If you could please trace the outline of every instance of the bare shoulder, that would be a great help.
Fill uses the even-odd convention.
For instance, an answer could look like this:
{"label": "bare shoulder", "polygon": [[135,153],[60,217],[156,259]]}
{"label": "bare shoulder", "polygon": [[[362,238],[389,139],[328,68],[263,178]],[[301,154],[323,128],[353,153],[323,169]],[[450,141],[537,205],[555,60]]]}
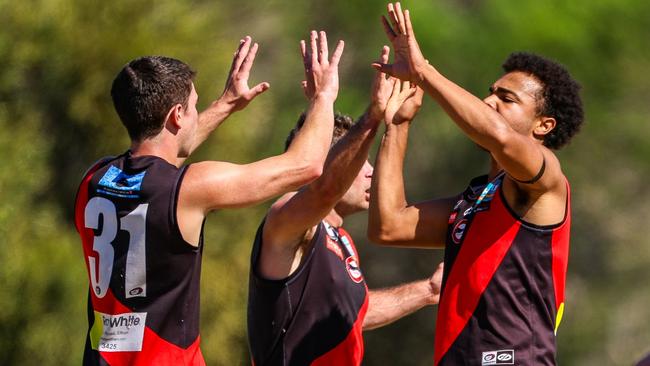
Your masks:
{"label": "bare shoulder", "polygon": [[564,220],[568,197],[568,188],[567,179],[562,170],[560,162],[554,153],[547,148],[543,148],[544,154],[544,160],[536,181],[532,182],[524,182],[518,181],[507,175],[504,179],[503,186],[503,193],[508,205],[523,221],[537,225],[545,226],[558,224]]}

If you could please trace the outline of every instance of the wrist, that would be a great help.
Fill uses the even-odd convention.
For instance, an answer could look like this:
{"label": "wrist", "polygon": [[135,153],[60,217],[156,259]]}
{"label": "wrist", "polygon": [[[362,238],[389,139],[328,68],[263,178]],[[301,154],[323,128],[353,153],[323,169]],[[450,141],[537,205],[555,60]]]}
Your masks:
{"label": "wrist", "polygon": [[208,109],[216,113],[220,113],[224,114],[229,115],[237,111],[236,106],[236,99],[229,98],[223,95],[221,97],[212,102]]}
{"label": "wrist", "polygon": [[380,109],[379,107],[373,104],[371,104],[366,110],[364,114],[365,118],[372,122],[380,122],[383,118],[384,113]]}
{"label": "wrist", "polygon": [[334,94],[326,92],[316,92],[312,98],[311,99],[312,102],[318,102],[331,103],[333,104],[337,97],[337,95],[335,92]]}
{"label": "wrist", "polygon": [[412,76],[417,84],[420,86],[422,81],[423,82],[426,78],[427,74],[436,73],[437,73],[437,70],[431,65],[427,62],[425,61],[414,66],[413,71],[415,72]]}

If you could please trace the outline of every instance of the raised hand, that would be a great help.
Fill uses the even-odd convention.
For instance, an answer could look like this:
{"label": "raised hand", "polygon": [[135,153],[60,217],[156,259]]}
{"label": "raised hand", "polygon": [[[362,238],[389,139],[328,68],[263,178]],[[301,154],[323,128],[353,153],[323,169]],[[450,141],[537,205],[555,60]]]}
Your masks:
{"label": "raised hand", "polygon": [[303,39],[300,43],[306,79],[302,82],[303,90],[306,96],[310,100],[317,96],[325,96],[333,99],[337,98],[339,85],[338,66],[344,47],[344,42],[340,40],[330,60],[329,59],[328,48],[326,32],[322,31],[318,33],[315,31],[311,31],[310,36],[310,46],[309,49]]}
{"label": "raised hand", "polygon": [[422,101],[424,93],[423,89],[416,86],[408,81],[395,80],[393,87],[392,93],[386,107],[384,117],[386,124],[392,124],[396,125],[408,121],[412,121],[422,105]]}
{"label": "raised hand", "polygon": [[[372,120],[383,120],[386,107],[391,95],[395,79],[390,77],[383,72],[377,70],[371,89],[371,103],[368,111],[368,115]],[[383,64],[388,62],[390,50],[388,46],[384,46],[381,52],[379,62]]]}
{"label": "raised hand", "polygon": [[388,3],[388,20],[382,15],[382,23],[387,36],[392,45],[395,52],[395,60],[393,64],[384,63],[373,63],[372,66],[390,75],[398,78],[402,80],[408,80],[416,83],[422,79],[422,72],[428,63],[422,54],[414,34],[408,10],[402,11],[401,4],[398,2],[394,4]]}
{"label": "raised hand", "polygon": [[271,85],[267,82],[263,82],[250,89],[248,85],[248,79],[258,48],[258,44],[254,43],[251,47],[252,38],[247,36],[242,40],[240,40],[240,44],[234,55],[232,63],[223,94],[219,100],[230,106],[232,112],[240,110],[244,108],[257,96],[267,90]]}

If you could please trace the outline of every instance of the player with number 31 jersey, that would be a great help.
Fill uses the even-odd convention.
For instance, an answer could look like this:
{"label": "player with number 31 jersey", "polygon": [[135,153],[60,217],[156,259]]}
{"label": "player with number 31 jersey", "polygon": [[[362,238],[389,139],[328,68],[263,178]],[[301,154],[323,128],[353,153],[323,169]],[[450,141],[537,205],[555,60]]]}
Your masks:
{"label": "player with number 31 jersey", "polygon": [[93,167],[84,179],[78,193],[76,207],[76,224],[80,231],[91,286],[88,311],[90,332],[86,342],[86,357],[91,357],[93,349],[100,352],[108,364],[134,364],[139,359],[148,362],[191,364],[194,358],[200,358],[198,325],[199,303],[199,286],[202,245],[194,246],[184,241],[175,216],[178,192],[186,167],[180,169],[160,158],[151,156],[134,157],[128,152],[116,158],[104,160]]}

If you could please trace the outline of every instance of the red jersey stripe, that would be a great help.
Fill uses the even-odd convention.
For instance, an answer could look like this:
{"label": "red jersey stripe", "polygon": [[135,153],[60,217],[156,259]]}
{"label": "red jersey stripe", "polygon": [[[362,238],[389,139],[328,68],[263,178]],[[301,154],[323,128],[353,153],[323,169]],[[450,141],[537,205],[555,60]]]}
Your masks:
{"label": "red jersey stripe", "polygon": [[495,194],[492,204],[493,215],[483,215],[479,214],[475,216],[448,278],[439,306],[437,320],[434,353],[434,364],[438,365],[441,359],[464,328],[468,321],[472,316],[481,296],[510,248],[521,224],[512,217],[504,206],[500,194]]}
{"label": "red jersey stripe", "polygon": [[358,317],[346,339],[334,348],[311,363],[312,366],[328,366],[332,365],[343,366],[356,366],[360,365],[363,358],[364,350],[362,331],[363,323],[368,306],[368,296],[366,296],[364,303],[359,312]]}

